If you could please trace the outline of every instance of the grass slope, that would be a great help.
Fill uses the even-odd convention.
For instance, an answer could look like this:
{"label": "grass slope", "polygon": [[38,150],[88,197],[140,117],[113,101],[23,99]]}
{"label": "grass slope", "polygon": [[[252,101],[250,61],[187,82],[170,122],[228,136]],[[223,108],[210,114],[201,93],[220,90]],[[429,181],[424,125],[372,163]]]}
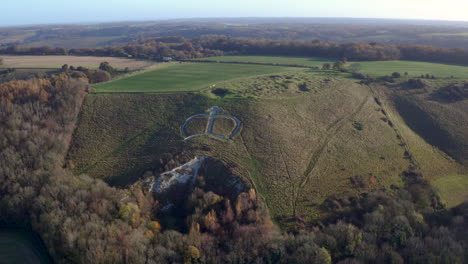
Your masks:
{"label": "grass slope", "polygon": [[468,187],[468,174],[463,175],[459,174],[457,175],[451,175],[439,178],[433,181],[432,183],[435,187],[435,188],[443,199],[443,202],[449,207],[454,207],[468,200],[468,195],[467,191]]}
{"label": "grass slope", "polygon": [[[387,97],[389,104],[387,110],[392,117],[401,134],[405,138],[407,145],[415,159],[420,164],[422,172],[438,191],[443,201],[450,207],[456,206],[465,200],[468,194],[468,132],[468,121],[468,100],[450,102],[439,101],[433,96],[436,91],[449,83],[444,80],[431,80],[425,89],[409,90],[399,87],[388,88],[380,87],[379,92],[382,97]],[[452,187],[458,184],[457,189]]]}
{"label": "grass slope", "polygon": [[88,173],[96,177],[107,179],[112,185],[124,186],[135,181],[147,169],[154,167],[163,156],[189,149],[189,145],[182,141],[179,127],[188,115],[198,112],[204,112],[209,106],[207,97],[196,95],[161,95],[134,94],[130,95],[93,95],[87,97],[82,107],[82,111],[79,117],[78,125],[73,138],[73,146],[68,154],[73,163],[75,173]]}
{"label": "grass slope", "polygon": [[111,82],[99,84],[94,86],[96,92],[168,92],[197,91],[217,83],[233,79],[281,72],[302,70],[299,68],[292,68],[271,66],[249,65],[222,64],[200,63],[185,63],[183,64],[175,64],[170,67],[148,72]]}

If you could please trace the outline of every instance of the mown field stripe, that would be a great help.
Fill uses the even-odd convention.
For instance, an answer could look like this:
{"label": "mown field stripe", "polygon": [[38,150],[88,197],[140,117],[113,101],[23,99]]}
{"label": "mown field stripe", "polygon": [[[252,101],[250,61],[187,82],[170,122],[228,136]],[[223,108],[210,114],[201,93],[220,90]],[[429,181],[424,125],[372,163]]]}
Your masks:
{"label": "mown field stripe", "polygon": [[183,64],[171,64],[171,66],[151,71],[145,71],[139,74],[126,77],[113,81],[94,85],[95,93],[134,92],[142,93],[151,92],[183,92],[198,91],[212,88],[216,85],[229,81],[233,81],[251,77],[275,74],[306,69],[305,67],[297,68],[274,66],[252,65],[216,64],[206,63],[187,63]]}

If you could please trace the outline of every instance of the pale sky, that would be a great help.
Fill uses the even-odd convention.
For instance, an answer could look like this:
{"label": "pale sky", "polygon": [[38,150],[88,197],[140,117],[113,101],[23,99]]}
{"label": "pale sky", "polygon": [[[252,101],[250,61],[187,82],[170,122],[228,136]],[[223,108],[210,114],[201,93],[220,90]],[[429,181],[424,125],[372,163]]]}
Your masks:
{"label": "pale sky", "polygon": [[286,0],[200,0],[196,1],[190,0],[85,0],[74,1],[53,0],[0,0],[0,26],[14,25],[62,23],[78,23],[168,19],[176,18],[241,17],[342,17],[419,19],[468,21],[468,0]]}

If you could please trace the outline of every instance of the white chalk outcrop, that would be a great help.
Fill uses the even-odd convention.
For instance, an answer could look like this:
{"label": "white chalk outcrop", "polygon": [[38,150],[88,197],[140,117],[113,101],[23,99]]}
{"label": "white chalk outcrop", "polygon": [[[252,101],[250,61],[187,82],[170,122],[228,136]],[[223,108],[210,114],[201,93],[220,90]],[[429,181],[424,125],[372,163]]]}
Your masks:
{"label": "white chalk outcrop", "polygon": [[197,178],[199,170],[209,157],[205,156],[196,156],[195,158],[186,163],[181,166],[169,171],[162,173],[150,186],[150,190],[156,193],[162,193],[169,189],[172,186],[180,184],[193,184]]}

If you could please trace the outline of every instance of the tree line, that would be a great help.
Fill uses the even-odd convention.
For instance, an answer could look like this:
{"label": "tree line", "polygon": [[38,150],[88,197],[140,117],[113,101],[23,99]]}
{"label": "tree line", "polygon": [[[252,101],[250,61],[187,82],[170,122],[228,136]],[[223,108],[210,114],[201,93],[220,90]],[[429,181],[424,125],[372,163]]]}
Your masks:
{"label": "tree line", "polygon": [[100,48],[77,48],[73,49],[53,48],[45,46],[41,47],[33,47],[29,48],[16,46],[11,46],[3,48],[0,47],[0,54],[19,55],[63,55],[86,56],[111,57],[119,57],[145,59],[162,61],[166,57],[170,57],[174,59],[191,59],[210,56],[218,56],[223,54],[219,51],[205,49],[200,47],[195,48],[191,42],[183,38],[175,38],[176,40],[182,42],[174,43],[173,44],[174,38],[157,38],[151,39],[139,40],[129,44],[116,46],[112,46]]}
{"label": "tree line", "polygon": [[14,46],[0,48],[0,54],[23,55],[66,55],[89,56],[105,56],[161,60],[165,57],[171,57],[175,59],[190,59],[214,56],[229,55],[271,55],[294,56],[320,57],[340,59],[346,59],[352,61],[410,60],[442,63],[468,65],[468,51],[464,49],[450,48],[443,48],[426,45],[406,45],[371,43],[342,43],[326,42],[318,40],[304,41],[275,40],[251,38],[238,38],[216,35],[209,35],[188,39],[181,37],[140,39],[129,44],[112,46],[101,48],[83,48],[71,49],[43,47],[35,47],[29,48]]}
{"label": "tree line", "polygon": [[270,55],[297,56],[320,57],[342,59],[346,59],[350,61],[368,61],[391,60],[410,60],[458,64],[468,65],[468,51],[463,49],[449,48],[442,48],[426,45],[402,45],[390,44],[368,43],[346,43],[342,44],[317,40],[311,41],[292,41],[245,38],[235,38],[224,36],[203,36],[191,40],[207,49],[220,50],[228,54],[247,54]]}

